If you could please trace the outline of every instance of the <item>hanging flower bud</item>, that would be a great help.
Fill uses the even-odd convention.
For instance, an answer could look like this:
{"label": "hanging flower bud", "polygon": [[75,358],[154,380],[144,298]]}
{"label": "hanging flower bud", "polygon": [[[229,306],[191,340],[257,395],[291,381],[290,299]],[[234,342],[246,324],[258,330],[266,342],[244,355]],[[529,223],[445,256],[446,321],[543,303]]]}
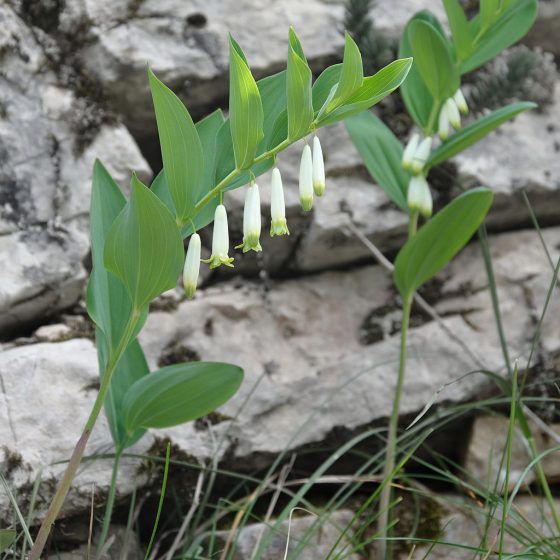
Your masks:
{"label": "hanging flower bud", "polygon": [[417,174],[421,173],[429,157],[431,151],[432,145],[432,137],[431,136],[424,138],[417,148],[413,156],[411,168],[413,173]]}
{"label": "hanging flower bud", "polygon": [[318,137],[314,135],[313,144],[312,164],[313,170],[313,187],[315,195],[319,196],[319,197],[323,195],[325,190],[325,178],[324,161],[320,141]]}
{"label": "hanging flower bud", "polygon": [[261,212],[259,188],[256,183],[252,183],[247,190],[245,198],[244,214],[243,219],[243,242],[234,248],[242,248],[244,253],[253,250],[257,252],[263,251],[260,243],[261,221]]}
{"label": "hanging flower bud", "polygon": [[413,159],[415,155],[420,142],[420,137],[418,133],[414,133],[409,140],[404,150],[401,162],[403,169],[407,171],[412,169]]}
{"label": "hanging flower bud", "polygon": [[309,211],[312,209],[314,192],[313,185],[313,175],[312,156],[311,149],[308,144],[305,144],[302,154],[299,177],[299,193],[301,205],[304,211]]}
{"label": "hanging flower bud", "polygon": [[449,125],[450,125],[448,113],[446,109],[445,103],[439,114],[438,129],[438,134],[441,140],[444,141],[448,138],[449,134]]}
{"label": "hanging flower bud", "polygon": [[448,98],[445,104],[445,109],[447,112],[449,121],[455,130],[458,130],[461,126],[461,119],[460,115],[459,110],[453,98]]}
{"label": "hanging flower bud", "polygon": [[411,178],[408,188],[407,198],[407,202],[409,209],[419,211],[423,216],[427,218],[431,216],[433,208],[433,203],[429,185],[426,179],[422,174]]}
{"label": "hanging flower bud", "polygon": [[217,207],[215,212],[212,245],[212,253],[210,258],[201,262],[210,263],[210,268],[215,268],[223,264],[227,266],[233,267],[232,262],[235,259],[228,257],[229,247],[229,239],[227,215],[224,205],[220,204]]}
{"label": "hanging flower bud", "polygon": [[195,293],[197,286],[200,268],[201,246],[201,241],[200,237],[197,233],[193,233],[190,238],[186,256],[183,274],[183,282],[184,288],[187,298],[192,299]]}
{"label": "hanging flower bud", "polygon": [[467,103],[463,93],[462,92],[460,88],[455,93],[453,98],[457,107],[461,113],[466,115],[469,111]]}
{"label": "hanging flower bud", "polygon": [[272,171],[271,190],[271,221],[270,236],[290,234],[289,232],[285,215],[285,202],[281,175],[279,170],[276,166]]}

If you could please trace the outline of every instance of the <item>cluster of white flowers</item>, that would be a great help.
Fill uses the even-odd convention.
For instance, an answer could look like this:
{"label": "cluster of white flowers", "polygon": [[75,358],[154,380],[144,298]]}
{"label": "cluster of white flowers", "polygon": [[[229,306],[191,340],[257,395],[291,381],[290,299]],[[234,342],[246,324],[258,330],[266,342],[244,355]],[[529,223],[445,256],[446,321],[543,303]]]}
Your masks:
{"label": "cluster of white flowers", "polygon": [[[426,179],[425,166],[432,149],[432,137],[428,136],[422,139],[418,133],[413,133],[403,153],[402,162],[402,168],[412,173],[407,192],[407,203],[410,210],[418,212],[427,218],[431,216],[433,209],[433,202],[429,185]],[[460,113],[466,114],[469,110],[464,96],[460,89],[444,103],[439,115],[439,136],[442,141],[448,138],[450,125],[457,130],[461,127]]]}
{"label": "cluster of white flowers", "polygon": [[[209,259],[201,261],[201,238],[195,231],[191,236],[187,251],[183,273],[183,281],[185,292],[188,298],[192,298],[196,290],[200,269],[200,262],[208,263],[211,269],[223,265],[233,267],[233,257],[229,257],[229,235],[227,213],[224,204],[219,204],[215,211],[212,244],[212,253]],[[306,141],[302,154],[299,177],[299,196],[301,205],[304,211],[312,210],[314,195],[323,196],[325,189],[325,175],[323,155],[319,138],[316,135],[313,139],[313,152]],[[246,188],[243,221],[243,241],[234,248],[247,252],[251,250],[258,252],[263,251],[260,243],[261,225],[261,209],[259,187],[254,180]],[[271,183],[271,221],[270,236],[289,235],[285,212],[285,204],[283,184],[279,168],[273,167]]]}
{"label": "cluster of white flowers", "polygon": [[461,113],[466,114],[468,113],[468,107],[464,96],[461,90],[459,88],[453,97],[448,98],[443,105],[439,115],[438,129],[438,133],[441,140],[446,140],[449,135],[449,130],[450,124],[455,130],[459,130],[461,126]]}

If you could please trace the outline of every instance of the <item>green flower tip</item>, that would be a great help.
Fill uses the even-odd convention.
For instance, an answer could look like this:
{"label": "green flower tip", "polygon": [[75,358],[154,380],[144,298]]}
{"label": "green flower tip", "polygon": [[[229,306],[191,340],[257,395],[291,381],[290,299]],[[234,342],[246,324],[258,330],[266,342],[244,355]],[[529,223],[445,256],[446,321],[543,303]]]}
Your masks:
{"label": "green flower tip", "polygon": [[213,254],[210,258],[202,261],[203,262],[210,265],[208,266],[213,269],[223,265],[234,268],[234,264],[230,264],[234,261],[234,257],[230,257],[226,254]]}
{"label": "green flower tip", "polygon": [[278,220],[272,220],[271,225],[270,232],[270,236],[273,237],[275,236],[290,235],[289,229],[288,228],[286,218]]}
{"label": "green flower tip", "polygon": [[306,197],[301,196],[303,197],[300,197],[300,203],[302,208],[305,212],[309,212],[313,207],[313,196],[309,197],[310,196],[304,196]]}

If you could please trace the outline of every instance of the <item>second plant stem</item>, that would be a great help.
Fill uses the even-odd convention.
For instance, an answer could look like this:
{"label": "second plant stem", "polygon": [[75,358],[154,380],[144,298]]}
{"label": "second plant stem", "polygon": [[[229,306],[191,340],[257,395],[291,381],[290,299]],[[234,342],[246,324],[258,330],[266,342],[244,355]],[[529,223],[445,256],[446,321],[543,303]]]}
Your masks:
{"label": "second plant stem", "polygon": [[123,451],[122,447],[117,449],[114,457],[111,481],[103,520],[102,530],[98,541],[97,550],[97,557],[99,557],[108,536],[112,515],[116,494],[118,472]]}
{"label": "second plant stem", "polygon": [[[390,558],[391,550],[390,541],[387,540],[390,525],[392,521],[391,516],[392,479],[396,461],[397,439],[398,424],[400,411],[400,405],[404,384],[406,369],[408,333],[413,298],[414,294],[410,294],[403,299],[401,331],[399,355],[399,365],[392,410],[389,423],[383,473],[382,477],[386,484],[381,493],[379,505],[379,524],[378,531],[380,538],[380,558]],[[418,219],[418,212],[412,212],[409,219],[408,235],[409,239],[416,234]]]}

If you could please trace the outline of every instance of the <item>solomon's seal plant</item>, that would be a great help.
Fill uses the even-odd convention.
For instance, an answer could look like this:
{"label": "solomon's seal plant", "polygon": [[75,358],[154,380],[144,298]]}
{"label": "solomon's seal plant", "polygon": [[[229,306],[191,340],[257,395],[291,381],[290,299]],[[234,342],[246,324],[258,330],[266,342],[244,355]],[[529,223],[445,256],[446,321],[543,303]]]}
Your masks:
{"label": "solomon's seal plant", "polygon": [[[407,335],[414,292],[446,265],[478,229],[491,205],[492,194],[488,189],[480,188],[467,191],[450,203],[417,230],[418,217],[430,218],[433,204],[428,178],[431,169],[461,152],[519,113],[535,107],[533,103],[524,102],[514,103],[496,110],[461,128],[461,116],[468,113],[467,103],[461,89],[461,76],[480,67],[517,41],[531,28],[536,16],[537,0],[480,0],[480,13],[468,21],[459,0],[442,0],[448,17],[451,34],[450,38],[436,17],[427,10],[415,14],[405,27],[400,43],[400,56],[413,56],[414,64],[401,91],[407,111],[417,127],[404,147],[396,137],[378,118],[368,112],[349,118],[346,126],[371,175],[392,201],[409,215],[408,240],[397,256],[394,271],[394,280],[403,301],[403,316],[401,333],[400,364],[388,434],[380,506],[380,538],[382,557],[391,558],[387,537],[391,526],[391,481],[395,475],[397,426],[406,365]],[[432,139],[437,133],[441,142],[437,146]]]}
{"label": "solomon's seal plant", "polygon": [[[199,418],[227,401],[238,390],[243,372],[234,365],[202,362],[172,365],[150,373],[137,336],[146,321],[150,302],[163,292],[174,287],[182,272],[187,297],[194,296],[200,268],[200,229],[214,221],[211,258],[206,262],[212,267],[234,265],[230,253],[227,212],[222,200],[224,191],[247,185],[243,239],[241,249],[260,251],[260,200],[256,178],[275,165],[277,154],[319,128],[357,114],[373,106],[401,85],[412,65],[409,56],[388,65],[372,76],[364,77],[360,52],[351,37],[346,34],[343,62],[327,68],[314,83],[303,49],[293,29],[289,32],[287,70],[255,82],[241,47],[230,37],[230,82],[229,119],[219,109],[195,124],[180,99],[149,70],[149,78],[161,146],[163,169],[149,188],[133,175],[128,201],[99,161],[95,164],[91,204],[92,271],[87,294],[87,311],[95,323],[101,382],[99,394],[30,553],[30,560],[38,560],[70,487],[101,409],[104,405],[116,449],[114,477],[122,451],[140,439],[147,429],[166,427]],[[311,209],[314,195],[323,195],[325,179],[320,142],[313,139],[313,153],[305,141],[301,163],[300,193],[303,209]],[[274,169],[272,182],[271,235],[288,235],[280,170]],[[115,486],[108,500],[100,547],[108,531]],[[186,260],[182,243],[188,238]]]}

